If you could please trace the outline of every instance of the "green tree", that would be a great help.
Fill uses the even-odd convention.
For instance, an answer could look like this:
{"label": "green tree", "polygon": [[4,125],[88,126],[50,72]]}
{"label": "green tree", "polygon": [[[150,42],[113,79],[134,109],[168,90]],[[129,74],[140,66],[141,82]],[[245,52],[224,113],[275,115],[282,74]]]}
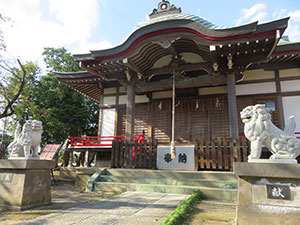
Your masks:
{"label": "green tree", "polygon": [[[14,115],[17,106],[20,102],[25,101],[24,96],[28,95],[23,92],[27,90],[33,85],[27,84],[34,81],[36,76],[39,72],[38,66],[30,62],[23,66],[18,59],[17,61],[21,69],[14,67],[10,67],[8,63],[3,60],[0,64],[1,71],[0,92],[0,119],[10,116]],[[23,96],[23,100],[22,99]]]}
{"label": "green tree", "polygon": [[54,142],[59,143],[64,141],[68,136],[97,135],[98,104],[93,101],[74,91],[68,87],[60,84],[58,79],[54,75],[55,72],[73,72],[81,70],[78,63],[73,60],[73,56],[63,48],[46,48],[43,53],[44,59],[46,63],[48,71],[48,74],[40,77],[40,80],[30,83],[34,86],[26,90],[26,94],[30,96],[24,102],[25,107],[19,105],[17,113],[17,120],[21,122],[25,120],[29,116],[35,119],[41,120],[43,123],[43,143],[49,143]]}
{"label": "green tree", "polygon": [[[5,41],[3,32],[0,26],[0,119],[5,118],[11,116],[15,113],[15,107],[18,102],[21,95],[28,79],[29,74],[29,78],[32,77],[31,73],[35,73],[36,67],[31,63],[26,64],[28,65],[23,66],[19,59],[9,59],[7,56],[10,54],[7,54]],[[6,23],[10,23],[11,19],[0,12],[0,25]]]}
{"label": "green tree", "polygon": [[53,75],[56,72],[72,72],[81,71],[81,68],[80,68],[78,63],[74,61],[73,57],[70,53],[69,54],[65,48],[45,48],[43,54],[47,69],[49,70],[49,75]]}
{"label": "green tree", "polygon": [[[21,93],[14,107],[14,111],[15,119],[18,120],[21,124],[25,123],[23,122],[30,117],[32,113],[30,112],[36,111],[36,106],[34,102],[35,95],[34,94],[34,89],[35,87],[38,83],[37,78],[40,73],[40,69],[38,65],[34,64],[30,62],[24,65],[24,69],[27,75],[25,79],[25,83]],[[19,79],[18,78],[15,82],[17,84],[13,86],[16,86],[21,81],[17,81],[21,79],[22,75],[19,75]],[[22,115],[18,112],[23,112]]]}

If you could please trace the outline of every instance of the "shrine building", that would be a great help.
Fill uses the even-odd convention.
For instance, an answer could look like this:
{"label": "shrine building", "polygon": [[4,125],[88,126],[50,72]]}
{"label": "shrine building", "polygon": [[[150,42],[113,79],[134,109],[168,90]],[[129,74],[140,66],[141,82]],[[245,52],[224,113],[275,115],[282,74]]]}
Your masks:
{"label": "shrine building", "polygon": [[[135,135],[145,134],[145,138],[156,142],[158,146],[169,146],[173,140],[176,146],[189,145],[194,146],[198,169],[230,169],[230,165],[225,168],[226,162],[220,162],[218,151],[210,153],[210,160],[202,161],[201,151],[208,157],[208,151],[218,144],[226,148],[226,140],[233,140],[229,146],[238,146],[238,152],[235,160],[246,161],[245,155],[242,151],[243,125],[238,114],[245,106],[263,103],[272,111],[272,122],[283,130],[286,118],[294,114],[298,125],[296,131],[300,133],[300,43],[292,43],[283,34],[288,25],[289,17],[260,24],[256,22],[234,27],[219,27],[200,17],[183,13],[181,9],[162,0],[149,16],[148,20],[137,27],[122,44],[110,49],[100,50],[96,49],[87,54],[74,55],[75,60],[79,62],[83,72],[55,73],[61,83],[92,99],[100,104],[99,128],[98,136],[125,136],[126,142],[131,142]],[[227,163],[234,161],[234,153]]]}

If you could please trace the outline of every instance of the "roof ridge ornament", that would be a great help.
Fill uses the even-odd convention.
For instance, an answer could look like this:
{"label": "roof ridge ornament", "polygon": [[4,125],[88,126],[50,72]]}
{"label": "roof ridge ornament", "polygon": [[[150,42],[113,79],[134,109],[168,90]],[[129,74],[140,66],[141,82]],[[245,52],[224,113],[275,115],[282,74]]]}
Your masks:
{"label": "roof ridge ornament", "polygon": [[149,15],[150,19],[158,17],[164,15],[168,14],[181,13],[181,9],[180,7],[178,8],[173,4],[172,6],[169,1],[162,0],[158,5],[158,7],[157,9],[153,9],[153,12],[150,14]]}

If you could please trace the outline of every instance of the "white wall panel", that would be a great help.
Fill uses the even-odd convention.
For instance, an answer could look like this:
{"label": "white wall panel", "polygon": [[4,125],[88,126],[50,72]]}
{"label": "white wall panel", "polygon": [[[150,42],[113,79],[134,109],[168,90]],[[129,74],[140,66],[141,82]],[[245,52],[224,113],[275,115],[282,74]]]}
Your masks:
{"label": "white wall panel", "polygon": [[[146,95],[136,95],[135,98],[135,103],[145,103],[149,102],[149,100]],[[127,104],[127,95],[120,95],[119,98],[119,104]]]}
{"label": "white wall panel", "polygon": [[284,97],[282,98],[283,102],[284,116],[286,122],[288,118],[288,117],[293,115],[295,116],[295,120],[297,124],[296,131],[296,132],[300,132],[300,96],[287,96],[289,97]]}
{"label": "white wall panel", "polygon": [[116,92],[116,88],[105,88],[104,90],[104,94],[115,94]]}
{"label": "white wall panel", "polygon": [[236,85],[236,95],[245,95],[258,94],[275,93],[276,91],[276,89],[275,82],[268,82],[266,83],[246,84],[240,85]]}
{"label": "white wall panel", "polygon": [[115,116],[115,109],[113,108],[111,109],[103,109],[102,114],[102,119],[101,132],[101,136],[114,136],[114,132]]}
{"label": "white wall panel", "polygon": [[295,68],[297,69],[292,69],[280,70],[279,73],[280,77],[300,77],[300,68]]}
{"label": "white wall panel", "polygon": [[147,96],[145,95],[136,95],[135,98],[135,103],[145,103],[149,102],[149,100]]}
{"label": "white wall panel", "polygon": [[255,80],[268,79],[273,79],[274,77],[274,72],[272,71],[265,71],[261,69],[259,70],[251,70],[244,72],[244,76],[245,74],[243,81]]}
{"label": "white wall panel", "polygon": [[300,91],[300,80],[294,80],[290,81],[282,81],[281,84],[281,91],[283,92],[296,91]]}
{"label": "white wall panel", "polygon": [[106,106],[115,105],[116,101],[116,96],[108,96],[110,97],[105,97],[103,98],[103,102],[104,106]]}
{"label": "white wall panel", "polygon": [[163,91],[159,92],[153,92],[152,94],[152,98],[155,99],[171,98],[172,98],[172,91]]}

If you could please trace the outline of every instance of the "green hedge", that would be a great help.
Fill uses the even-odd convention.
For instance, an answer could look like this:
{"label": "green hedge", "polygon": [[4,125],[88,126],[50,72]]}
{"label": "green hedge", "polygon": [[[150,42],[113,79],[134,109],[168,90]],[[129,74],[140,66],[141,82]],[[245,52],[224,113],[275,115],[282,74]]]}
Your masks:
{"label": "green hedge", "polygon": [[191,209],[192,209],[192,205],[198,202],[203,199],[204,199],[204,196],[201,191],[197,190],[199,191],[194,191],[190,197],[183,203],[180,204],[176,209],[176,210],[171,213],[169,217],[164,220],[161,225],[177,225],[182,224],[182,222],[189,216],[187,216]]}

